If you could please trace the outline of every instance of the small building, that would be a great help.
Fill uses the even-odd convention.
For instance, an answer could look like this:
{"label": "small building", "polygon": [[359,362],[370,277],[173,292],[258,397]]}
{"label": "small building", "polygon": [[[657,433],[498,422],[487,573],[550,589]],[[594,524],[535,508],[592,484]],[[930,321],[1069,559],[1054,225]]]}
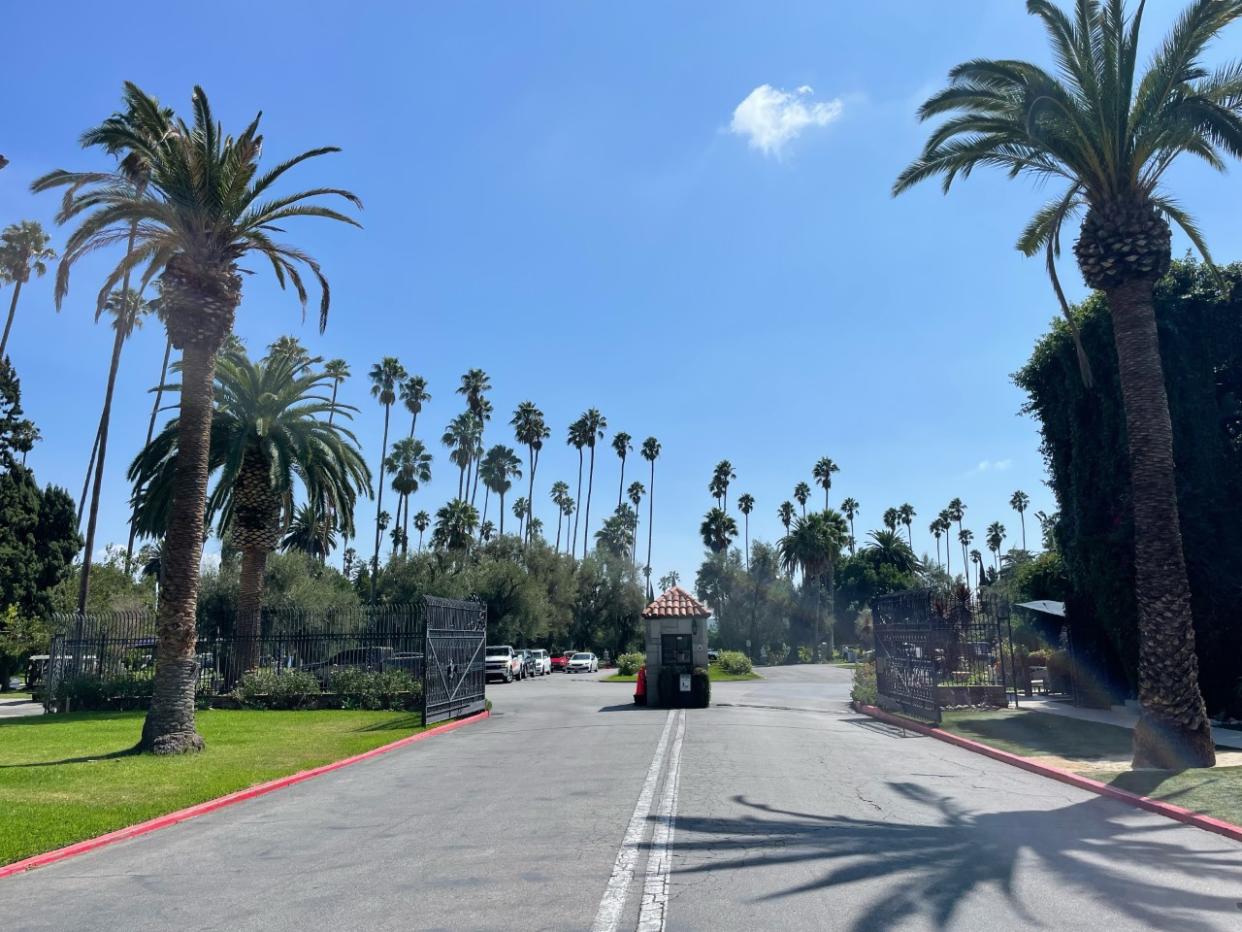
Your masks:
{"label": "small building", "polygon": [[[705,673],[708,667],[707,619],[711,616],[709,609],[680,587],[672,587],[649,604],[643,612],[647,674],[647,705],[681,706],[695,704],[692,698],[694,692],[693,673],[696,668],[704,671],[702,687],[705,705],[707,692]],[[662,697],[661,688],[675,691],[679,695]]]}

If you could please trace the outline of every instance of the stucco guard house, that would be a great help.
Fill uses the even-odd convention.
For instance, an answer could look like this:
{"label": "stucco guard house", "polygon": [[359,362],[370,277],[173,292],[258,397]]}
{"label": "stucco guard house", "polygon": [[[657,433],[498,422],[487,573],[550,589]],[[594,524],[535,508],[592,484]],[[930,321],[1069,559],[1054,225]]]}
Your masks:
{"label": "stucco guard house", "polygon": [[[690,706],[707,704],[708,690],[705,671],[708,667],[707,621],[711,613],[705,606],[680,587],[672,587],[649,604],[643,612],[647,674],[647,705]],[[695,676],[694,669],[700,669],[705,672]]]}

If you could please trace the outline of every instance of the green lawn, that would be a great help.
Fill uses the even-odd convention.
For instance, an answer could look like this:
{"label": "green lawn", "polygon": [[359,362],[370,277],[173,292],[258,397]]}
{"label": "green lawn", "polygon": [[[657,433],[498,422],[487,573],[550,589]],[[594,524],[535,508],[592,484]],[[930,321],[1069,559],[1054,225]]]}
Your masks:
{"label": "green lawn", "polygon": [[[1049,763],[1110,785],[1238,824],[1242,824],[1242,765],[1183,771],[1133,771],[1122,767],[1131,754],[1131,732],[1125,728],[1032,711],[999,710],[994,712],[945,712],[944,729],[1027,758],[1058,758]],[[1229,754],[1228,749],[1220,748],[1218,754]]]}
{"label": "green lawn", "polygon": [[259,783],[360,753],[421,730],[418,715],[406,712],[298,711],[200,711],[198,725],[208,747],[199,755],[162,758],[128,752],[140,735],[143,713],[87,713],[0,720],[0,865],[126,826]]}
{"label": "green lawn", "polygon": [[29,701],[33,698],[29,692],[19,691],[0,692],[0,702],[21,701]]}
{"label": "green lawn", "polygon": [[[709,668],[709,681],[716,682],[745,681],[762,679],[761,675],[753,672],[749,674],[733,674],[722,671],[717,664],[711,664]],[[623,675],[619,673],[615,673],[602,680],[606,682],[636,682],[636,675]]]}

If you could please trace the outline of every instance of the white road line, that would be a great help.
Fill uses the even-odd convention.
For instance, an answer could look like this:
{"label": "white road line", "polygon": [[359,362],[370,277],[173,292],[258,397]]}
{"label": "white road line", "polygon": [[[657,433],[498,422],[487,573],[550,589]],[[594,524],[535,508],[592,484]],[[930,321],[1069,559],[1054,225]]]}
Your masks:
{"label": "white road line", "polygon": [[645,779],[615,862],[613,871],[602,899],[592,927],[592,932],[616,932],[621,919],[641,844],[653,803],[655,791],[663,766],[676,711],[670,710],[653,758]]}
{"label": "white road line", "polygon": [[666,925],[675,824],[679,786],[680,766],[685,728],[685,711],[679,709],[677,731],[670,754],[670,760],[647,866],[646,876],[637,929],[641,932],[663,932]]}

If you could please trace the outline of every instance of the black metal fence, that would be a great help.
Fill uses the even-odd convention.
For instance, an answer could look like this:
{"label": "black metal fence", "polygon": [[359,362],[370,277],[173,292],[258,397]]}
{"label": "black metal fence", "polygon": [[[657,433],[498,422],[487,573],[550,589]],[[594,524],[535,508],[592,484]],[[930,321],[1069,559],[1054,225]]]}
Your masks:
{"label": "black metal fence", "polygon": [[[312,675],[324,691],[333,688],[334,675],[343,671],[402,672],[416,684],[424,723],[480,711],[485,703],[486,607],[480,603],[425,597],[413,603],[317,611],[300,609],[263,610],[252,633],[239,632],[238,618],[228,615],[200,619],[196,648],[199,695],[205,698],[229,695],[248,672],[259,671],[280,676],[295,672]],[[148,697],[154,673],[157,637],[154,611],[56,615],[52,620],[54,634],[44,678],[45,703],[54,708],[59,686],[69,678],[96,683],[98,690],[114,692],[119,700]]]}
{"label": "black metal fence", "polygon": [[943,708],[962,707],[1006,707],[1011,673],[1006,669],[1010,655],[1002,636],[1003,623],[1008,617],[1008,603],[995,598],[976,598],[965,594],[930,590],[915,590],[880,596],[873,603],[878,703],[883,707],[939,722]]}

